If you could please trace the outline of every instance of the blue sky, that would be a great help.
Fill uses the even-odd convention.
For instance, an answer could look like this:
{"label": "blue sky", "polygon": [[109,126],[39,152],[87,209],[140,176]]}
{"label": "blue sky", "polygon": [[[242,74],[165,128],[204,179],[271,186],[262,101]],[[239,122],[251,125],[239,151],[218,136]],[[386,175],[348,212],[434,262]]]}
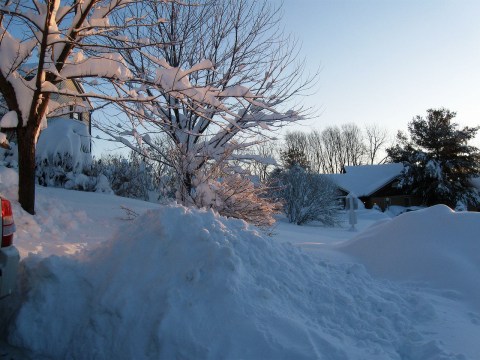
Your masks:
{"label": "blue sky", "polygon": [[[362,127],[366,124],[378,124],[386,128],[392,137],[400,130],[406,131],[408,122],[416,115],[424,116],[429,108],[445,107],[457,113],[456,122],[463,126],[480,126],[480,0],[283,0],[283,23],[286,33],[291,33],[302,43],[301,54],[307,61],[307,72],[321,68],[316,94],[302,99],[306,106],[316,107],[319,117],[305,121],[294,129],[307,130],[315,128],[320,130],[327,126],[353,122]],[[113,146],[97,141],[98,152]],[[480,148],[480,134],[472,143]],[[274,4],[280,4],[280,0],[269,0]]]}
{"label": "blue sky", "polygon": [[[302,55],[306,57],[309,68],[313,70],[320,66],[321,70],[317,93],[305,99],[306,104],[317,107],[322,116],[305,122],[303,129],[324,127],[330,125],[354,122],[361,126],[372,123],[377,123],[388,129],[393,136],[397,130],[406,130],[408,122],[416,115],[424,115],[428,108],[444,107],[457,112],[456,122],[461,125],[475,126],[480,124],[480,0],[284,0],[283,20],[287,32],[294,34],[302,43]],[[480,136],[476,136],[475,145],[480,146]]]}

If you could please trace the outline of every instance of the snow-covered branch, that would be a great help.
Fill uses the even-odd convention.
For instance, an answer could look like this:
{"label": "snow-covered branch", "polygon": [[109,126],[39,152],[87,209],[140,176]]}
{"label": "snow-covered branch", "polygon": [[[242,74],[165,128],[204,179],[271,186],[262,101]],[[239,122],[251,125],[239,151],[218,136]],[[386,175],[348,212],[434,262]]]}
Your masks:
{"label": "snow-covered branch", "polygon": [[[147,18],[147,11],[144,2],[135,0],[15,0],[0,5],[0,91],[9,114],[2,122],[9,125],[19,124],[16,129],[19,151],[19,200],[28,212],[34,213],[34,197],[35,189],[32,181],[35,164],[35,144],[40,132],[46,125],[46,119],[49,115],[62,113],[67,106],[82,106],[80,99],[94,99],[108,103],[121,102],[123,107],[135,107],[137,102],[154,100],[156,96],[134,95],[127,88],[146,81],[144,77],[135,77],[119,53],[119,49],[126,50],[145,48],[152,45],[141,38],[124,36],[124,29],[152,28],[163,23],[163,17]],[[98,81],[97,85],[90,83],[87,91],[69,92],[61,85],[68,81],[80,82],[94,78]],[[127,16],[129,9],[134,7],[136,12],[135,16]],[[61,103],[53,99],[60,96],[67,99]],[[157,5],[169,2],[169,0],[156,0]],[[112,17],[124,20],[114,23],[110,22]],[[110,39],[114,40],[118,47],[113,47]]]}

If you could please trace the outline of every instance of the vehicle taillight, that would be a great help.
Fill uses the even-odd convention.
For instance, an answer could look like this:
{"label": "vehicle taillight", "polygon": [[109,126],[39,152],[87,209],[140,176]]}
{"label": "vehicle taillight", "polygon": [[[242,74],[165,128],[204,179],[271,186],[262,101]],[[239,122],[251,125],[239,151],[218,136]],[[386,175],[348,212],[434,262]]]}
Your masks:
{"label": "vehicle taillight", "polygon": [[7,199],[1,199],[2,221],[2,234],[1,247],[6,247],[12,245],[13,239],[13,235],[16,229],[15,226],[11,204]]}

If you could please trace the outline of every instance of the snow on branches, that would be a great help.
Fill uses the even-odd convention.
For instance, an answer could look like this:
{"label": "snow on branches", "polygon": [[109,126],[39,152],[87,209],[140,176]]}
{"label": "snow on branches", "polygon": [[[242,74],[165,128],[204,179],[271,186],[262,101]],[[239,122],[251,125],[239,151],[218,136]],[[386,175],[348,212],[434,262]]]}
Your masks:
{"label": "snow on branches", "polygon": [[[47,124],[47,117],[62,115],[82,107],[88,109],[87,99],[96,107],[106,108],[106,122],[98,126],[115,140],[143,153],[157,150],[151,135],[160,133],[174,145],[177,156],[156,156],[173,168],[180,169],[178,180],[188,198],[195,194],[194,179],[213,162],[230,161],[253,143],[250,139],[302,118],[301,111],[280,107],[309,87],[313,79],[301,80],[303,64],[296,65],[295,45],[271,30],[278,27],[278,10],[264,1],[259,2],[214,0],[200,5],[193,1],[156,0],[152,1],[118,0],[8,0],[0,9],[0,92],[5,100],[8,116],[1,122],[14,126],[16,113],[19,154],[19,199],[25,210],[34,213],[34,196],[35,146],[39,133]],[[74,81],[83,91],[73,91],[62,84]],[[112,114],[112,104],[120,111],[120,127]],[[68,100],[58,101],[59,96]]]}
{"label": "snow on branches", "polygon": [[[218,188],[218,179],[212,178],[205,182],[204,175],[213,167],[232,169],[231,162],[250,161],[252,154],[246,150],[271,136],[271,132],[300,119],[306,114],[302,109],[288,110],[292,105],[291,100],[308,88],[314,78],[302,80],[302,64],[295,65],[295,44],[289,43],[288,37],[280,37],[274,30],[278,25],[278,10],[266,1],[255,2],[246,0],[232,1],[213,0],[200,6],[193,1],[186,1],[166,7],[150,6],[148,16],[153,20],[161,15],[167,18],[169,26],[160,25],[148,31],[135,31],[126,28],[125,35],[148,39],[148,44],[163,44],[138,50],[119,50],[132,73],[147,80],[146,86],[129,89],[138,95],[142,94],[150,99],[133,109],[122,109],[122,114],[128,113],[123,119],[111,119],[111,123],[103,123],[99,127],[113,139],[126,144],[123,137],[130,137],[129,146],[134,150],[157,159],[176,171],[178,185],[177,200],[183,204],[202,203],[199,189]],[[170,144],[166,153],[164,147],[158,146],[158,141]],[[130,16],[134,17],[137,11],[130,7]],[[112,23],[120,24],[123,19],[113,19]],[[112,39],[112,46],[118,47],[116,40]]]}
{"label": "snow on branches", "polygon": [[[157,18],[153,24],[139,22],[132,18],[127,19],[125,15],[128,8],[135,5],[138,18],[144,17],[145,11],[140,2],[129,0],[9,0],[0,5],[0,91],[8,111],[2,123],[11,127],[16,124],[12,111],[16,114],[17,124],[16,133],[19,149],[19,198],[22,205],[29,213],[34,213],[34,187],[33,176],[35,169],[35,146],[39,133],[46,125],[46,118],[54,114],[64,113],[74,105],[86,107],[85,100],[95,98],[108,102],[123,102],[132,104],[141,99],[128,91],[128,83],[134,84],[143,83],[144,79],[135,78],[118,52],[118,48],[112,47],[109,39],[115,38],[121,49],[132,49],[146,46],[143,40],[121,36],[125,28],[149,27],[164,20]],[[61,85],[68,81],[74,81],[80,86],[88,86],[88,91],[73,91]],[[110,19],[113,15],[125,18],[120,25],[112,25]],[[71,100],[55,101],[60,96]],[[88,79],[97,81],[97,87]]]}

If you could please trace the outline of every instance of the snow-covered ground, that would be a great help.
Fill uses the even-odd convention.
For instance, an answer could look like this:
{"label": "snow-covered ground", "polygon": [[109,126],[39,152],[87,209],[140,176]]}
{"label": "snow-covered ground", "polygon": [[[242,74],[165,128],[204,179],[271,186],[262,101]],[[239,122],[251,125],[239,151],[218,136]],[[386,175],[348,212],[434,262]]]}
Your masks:
{"label": "snow-covered ground", "polygon": [[457,213],[440,206],[392,217],[374,210],[360,210],[357,231],[317,226],[295,226],[279,220],[271,238],[241,221],[225,219],[209,211],[193,210],[178,206],[167,207],[108,195],[38,187],[37,215],[33,217],[23,212],[16,202],[16,179],[11,171],[0,167],[0,193],[13,201],[17,231],[15,242],[23,257],[18,294],[0,302],[1,326],[8,329],[8,341],[13,345],[32,350],[35,358],[72,359],[424,359],[477,359],[480,352],[480,296],[478,282],[480,278],[480,213]]}

